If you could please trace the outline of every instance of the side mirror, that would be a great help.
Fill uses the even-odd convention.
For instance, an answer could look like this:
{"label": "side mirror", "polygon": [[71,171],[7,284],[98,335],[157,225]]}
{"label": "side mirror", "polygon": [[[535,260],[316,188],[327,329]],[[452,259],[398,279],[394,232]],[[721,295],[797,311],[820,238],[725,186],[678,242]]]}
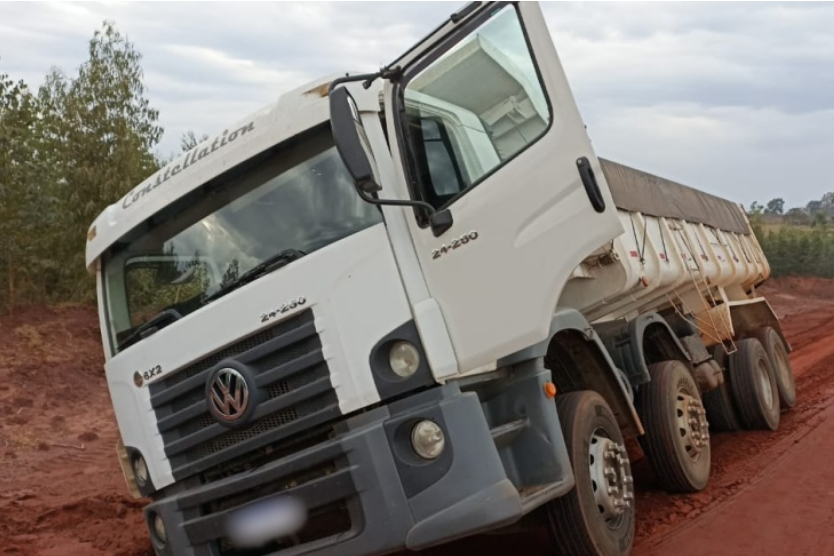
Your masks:
{"label": "side mirror", "polygon": [[329,101],[332,135],[337,150],[346,168],[353,179],[356,186],[362,193],[371,194],[380,191],[381,187],[376,181],[371,160],[372,160],[365,131],[360,119],[356,104],[346,87],[337,87],[330,92]]}
{"label": "side mirror", "polygon": [[382,189],[375,176],[373,158],[365,131],[356,104],[346,87],[336,87],[342,83],[367,79],[375,79],[379,74],[366,74],[336,79],[330,84],[329,101],[332,137],[340,157],[353,180],[358,193],[362,200],[370,204],[379,205],[412,207],[422,209],[432,218],[431,227],[435,236],[439,236],[452,226],[452,214],[447,210],[443,211],[435,216],[436,210],[430,203],[420,200],[379,199],[371,195]]}

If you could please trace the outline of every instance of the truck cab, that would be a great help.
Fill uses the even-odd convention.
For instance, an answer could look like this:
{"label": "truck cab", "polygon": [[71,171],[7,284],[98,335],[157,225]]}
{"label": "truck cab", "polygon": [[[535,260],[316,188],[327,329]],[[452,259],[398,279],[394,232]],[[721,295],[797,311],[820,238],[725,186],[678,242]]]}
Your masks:
{"label": "truck cab", "polygon": [[[557,551],[622,556],[630,550],[634,525],[633,487],[625,439],[647,432],[635,402],[643,383],[627,374],[629,360],[611,346],[620,328],[592,325],[565,289],[589,259],[600,259],[624,229],[601,166],[591,146],[539,7],[533,3],[475,3],[464,6],[421,42],[378,73],[331,76],[303,86],[175,159],[103,212],[88,231],[87,266],[96,275],[107,376],[121,435],[118,450],[127,483],[134,495],[151,499],[144,513],[154,549],[159,556],[370,555],[420,549],[523,522],[532,513],[544,513]],[[657,323],[653,339],[687,373],[713,356],[695,361],[681,337],[698,337],[697,327],[672,326],[654,312],[635,335]],[[682,453],[709,476],[708,439],[698,387],[688,381],[687,429],[698,442],[698,457]],[[653,361],[639,360],[638,372]]]}

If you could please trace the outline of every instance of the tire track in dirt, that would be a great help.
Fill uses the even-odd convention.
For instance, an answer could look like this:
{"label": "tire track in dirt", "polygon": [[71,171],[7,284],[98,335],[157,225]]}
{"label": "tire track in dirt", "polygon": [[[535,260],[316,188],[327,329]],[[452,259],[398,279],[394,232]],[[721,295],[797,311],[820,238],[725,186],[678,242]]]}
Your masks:
{"label": "tire track in dirt", "polygon": [[829,527],[834,520],[834,509],[829,502],[834,482],[834,469],[829,465],[834,453],[834,445],[829,440],[834,432],[834,405],[828,405],[823,414],[817,417],[814,427],[805,431],[789,450],[764,453],[762,457],[773,457],[764,471],[758,475],[736,496],[684,525],[657,543],[647,556],[661,556],[667,554],[686,556],[719,553],[728,556],[755,554],[759,556],[807,556],[828,555],[832,552],[820,551],[820,545],[831,546],[834,542],[834,531]]}

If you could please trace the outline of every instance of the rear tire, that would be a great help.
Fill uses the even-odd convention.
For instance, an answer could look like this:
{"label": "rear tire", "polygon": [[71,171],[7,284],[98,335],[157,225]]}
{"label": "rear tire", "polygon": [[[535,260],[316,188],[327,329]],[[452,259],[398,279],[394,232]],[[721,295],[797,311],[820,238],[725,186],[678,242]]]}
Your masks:
{"label": "rear tire", "polygon": [[626,556],[630,552],[634,537],[634,513],[633,482],[628,457],[616,419],[604,399],[597,392],[583,391],[559,395],[556,400],[557,409],[575,478],[576,485],[568,494],[549,502],[546,507],[547,524],[555,552],[565,556]]}
{"label": "rear tire", "polygon": [[732,396],[731,388],[729,384],[730,377],[726,369],[727,357],[723,346],[718,344],[713,351],[713,356],[715,360],[724,371],[724,381],[719,387],[703,394],[703,400],[711,430],[718,432],[733,432],[741,430],[743,426],[737,414]]}
{"label": "rear tire", "polygon": [[747,429],[776,430],[780,419],[779,397],[775,379],[767,353],[757,338],[747,338],[737,342],[737,351],[730,356],[730,383],[741,421]]}
{"label": "rear tire", "polygon": [[771,327],[766,327],[757,331],[756,336],[764,347],[770,361],[780,399],[780,407],[785,409],[794,407],[796,403],[796,384],[786,347],[780,335]]}
{"label": "rear tire", "polygon": [[711,468],[711,455],[707,419],[697,384],[686,366],[681,361],[672,360],[650,365],[649,370],[651,381],[643,386],[640,395],[640,414],[647,431],[642,439],[644,449],[655,472],[655,476],[665,490],[672,492],[696,492],[702,490],[708,482]]}

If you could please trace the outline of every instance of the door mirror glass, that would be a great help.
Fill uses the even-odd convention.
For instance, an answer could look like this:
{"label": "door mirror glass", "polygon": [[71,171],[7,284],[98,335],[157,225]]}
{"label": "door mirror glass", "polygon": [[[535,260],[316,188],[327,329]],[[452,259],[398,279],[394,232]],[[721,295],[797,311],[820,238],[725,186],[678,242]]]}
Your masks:
{"label": "door mirror glass", "polygon": [[339,87],[330,92],[329,100],[332,134],[338,152],[345,166],[353,179],[356,186],[361,192],[368,194],[378,192],[381,188],[375,176],[369,144],[360,118],[358,109],[353,98],[345,87]]}

